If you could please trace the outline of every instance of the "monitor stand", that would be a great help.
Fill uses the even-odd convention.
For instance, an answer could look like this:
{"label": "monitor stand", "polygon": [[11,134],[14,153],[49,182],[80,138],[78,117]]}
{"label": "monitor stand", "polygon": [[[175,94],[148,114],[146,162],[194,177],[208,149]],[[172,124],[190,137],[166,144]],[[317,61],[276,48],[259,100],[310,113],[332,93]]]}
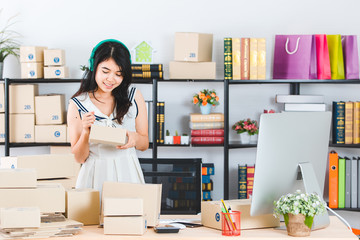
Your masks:
{"label": "monitor stand", "polygon": [[[309,193],[317,193],[322,199],[322,193],[317,180],[312,164],[309,162],[305,162],[303,163],[299,163],[299,165],[302,176],[305,192],[311,194]],[[312,230],[319,229],[327,227],[330,223],[329,217],[327,212],[326,210],[324,214],[314,216],[314,222],[313,220]]]}

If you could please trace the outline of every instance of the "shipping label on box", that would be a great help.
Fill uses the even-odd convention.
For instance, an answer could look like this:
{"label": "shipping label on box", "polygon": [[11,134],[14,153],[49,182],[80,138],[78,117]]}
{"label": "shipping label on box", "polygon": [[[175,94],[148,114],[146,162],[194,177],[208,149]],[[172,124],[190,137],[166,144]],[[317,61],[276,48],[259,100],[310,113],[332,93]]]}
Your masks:
{"label": "shipping label on box", "polygon": [[175,61],[200,62],[211,62],[212,60],[213,34],[196,33],[178,32],[175,35],[175,50],[174,59]]}
{"label": "shipping label on box", "polygon": [[17,85],[10,85],[9,88],[9,103],[10,113],[35,113],[35,103],[34,101],[35,97],[38,93],[38,89],[37,85],[30,84],[24,85],[19,85],[15,84]]}
{"label": "shipping label on box", "polygon": [[40,214],[40,208],[38,207],[15,207],[11,208],[1,208],[0,211],[0,226],[2,229],[21,228],[39,228],[40,226],[41,219]]}
{"label": "shipping label on box", "polygon": [[5,105],[4,90],[4,84],[2,83],[0,83],[0,113],[2,113],[5,111],[5,107],[4,103]]}
{"label": "shipping label on box", "polygon": [[35,116],[34,114],[10,114],[10,142],[13,143],[19,143],[28,142],[26,143],[34,142],[35,138],[34,138]]}
{"label": "shipping label on box", "polygon": [[171,61],[169,65],[170,80],[171,79],[204,79],[202,80],[215,79],[216,77],[216,63],[214,62],[201,62],[197,63],[189,62],[181,62]]}
{"label": "shipping label on box", "polygon": [[65,115],[65,99],[64,95],[44,95],[40,96],[36,96],[35,99],[35,109],[36,121],[36,125],[57,124],[62,124],[64,123]]}
{"label": "shipping label on box", "polygon": [[21,63],[30,62],[44,62],[44,50],[48,48],[47,47],[39,46],[20,46],[20,61]]}
{"label": "shipping label on box", "polygon": [[44,78],[48,79],[59,78],[67,78],[68,76],[68,67],[64,66],[60,66],[58,67],[44,67]]}
{"label": "shipping label on box", "polygon": [[144,215],[143,204],[143,199],[139,198],[105,198],[103,203],[104,205],[104,216],[127,216],[125,215],[132,216],[140,216]]}
{"label": "shipping label on box", "polygon": [[63,125],[35,125],[35,142],[61,142],[65,143],[66,141],[66,124],[61,124]]}
{"label": "shipping label on box", "polygon": [[5,115],[4,113],[0,113],[0,142],[4,142],[5,140]]}
{"label": "shipping label on box", "polygon": [[65,65],[65,51],[62,49],[48,49],[44,50],[44,65],[47,66],[61,66]]}
{"label": "shipping label on box", "polygon": [[0,188],[35,188],[36,186],[36,181],[37,177],[35,169],[24,169],[20,168],[16,169],[15,168],[11,168],[14,163],[17,161],[13,159],[8,162],[8,164],[4,164],[5,166],[0,165]]}
{"label": "shipping label on box", "polygon": [[104,126],[96,125],[92,125],[91,128],[90,134],[89,141],[93,143],[99,143],[115,145],[120,145],[120,146],[125,144],[127,140],[126,133],[126,129],[120,128],[115,128]]}
{"label": "shipping label on box", "polygon": [[143,216],[123,216],[119,217],[105,217],[104,220],[104,234],[110,234],[129,235],[143,235],[146,231],[147,226],[146,225],[146,218]]}
{"label": "shipping label on box", "polygon": [[43,63],[21,63],[21,78],[26,79],[32,79],[43,78]]}

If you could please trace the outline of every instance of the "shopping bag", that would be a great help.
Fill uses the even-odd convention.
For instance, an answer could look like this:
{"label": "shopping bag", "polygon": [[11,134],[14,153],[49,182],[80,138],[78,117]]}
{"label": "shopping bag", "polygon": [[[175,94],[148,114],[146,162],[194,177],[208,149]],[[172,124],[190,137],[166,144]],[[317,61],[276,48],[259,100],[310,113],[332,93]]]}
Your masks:
{"label": "shopping bag", "polygon": [[345,79],[359,79],[359,59],[357,41],[357,36],[353,35],[348,35],[350,36],[342,36],[341,40],[342,40],[343,53],[345,70]]}
{"label": "shopping bag", "polygon": [[310,35],[276,35],[275,38],[274,63],[273,70],[273,79],[317,79],[316,68],[316,60],[315,43],[314,36]]}
{"label": "shopping bag", "polygon": [[343,53],[341,40],[341,36],[339,35],[327,35],[328,46],[329,52],[331,71],[331,79],[344,79],[345,77],[344,70]]}
{"label": "shopping bag", "polygon": [[324,34],[317,34],[315,35],[316,47],[316,53],[317,73],[317,79],[331,79],[331,70],[330,65],[329,52],[326,35]]}

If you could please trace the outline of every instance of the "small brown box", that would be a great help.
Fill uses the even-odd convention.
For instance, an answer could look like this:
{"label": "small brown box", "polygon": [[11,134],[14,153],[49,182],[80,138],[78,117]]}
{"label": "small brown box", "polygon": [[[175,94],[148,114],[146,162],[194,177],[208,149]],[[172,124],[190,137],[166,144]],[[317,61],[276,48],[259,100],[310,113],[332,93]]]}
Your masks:
{"label": "small brown box", "polygon": [[12,207],[10,208],[4,208],[0,209],[0,226],[2,229],[11,228],[39,228],[41,220],[39,207]]}
{"label": "small brown box", "polygon": [[36,141],[35,140],[34,135],[35,119],[35,115],[33,114],[10,114],[10,142],[13,143],[20,143],[24,142],[28,143]]}
{"label": "small brown box", "polygon": [[213,34],[209,34],[189,32],[176,32],[175,35],[175,54],[174,61],[199,62],[212,62]]}
{"label": "small brown box", "polygon": [[68,77],[68,67],[64,66],[51,66],[47,67],[44,67],[44,78],[49,79],[66,78]]}
{"label": "small brown box", "polygon": [[146,220],[144,216],[123,216],[119,217],[105,217],[104,220],[104,234],[110,234],[129,235],[143,235],[146,231]]}
{"label": "small brown box", "polygon": [[18,169],[8,168],[1,168],[0,171],[0,188],[35,188],[36,186],[36,181],[37,177],[35,169],[17,168]]}
{"label": "small brown box", "polygon": [[65,51],[62,49],[45,49],[44,52],[44,65],[47,66],[61,66],[65,65]]}
{"label": "small brown box", "polygon": [[66,141],[66,124],[62,124],[60,125],[35,125],[35,142],[61,142],[65,143]]}
{"label": "small brown box", "polygon": [[59,95],[53,94],[55,95],[48,95],[36,96],[35,99],[35,107],[36,125],[43,125],[62,124],[64,123],[65,115],[65,99],[64,95]]}
{"label": "small brown box", "polygon": [[170,80],[171,79],[202,79],[206,80],[211,79],[215,79],[216,77],[216,63],[214,62],[181,62],[171,61],[169,65]]}
{"label": "small brown box", "polygon": [[35,63],[21,63],[21,78],[26,79],[32,79],[43,78],[44,74],[43,67],[43,63],[33,62]]}
{"label": "small brown box", "polygon": [[104,216],[140,216],[144,215],[143,204],[143,199],[141,198],[105,198],[103,202],[104,206]]}
{"label": "small brown box", "polygon": [[10,85],[9,88],[9,103],[10,113],[35,113],[35,104],[34,99],[38,92],[38,88],[37,85],[32,84],[20,85],[16,85]]}
{"label": "small brown box", "polygon": [[92,124],[89,140],[94,143],[99,143],[115,145],[124,145],[126,142],[126,129],[120,128],[114,128],[105,126],[93,125]]}
{"label": "small brown box", "polygon": [[20,46],[20,61],[21,63],[36,62],[44,62],[44,50],[48,48],[47,47],[39,46]]}

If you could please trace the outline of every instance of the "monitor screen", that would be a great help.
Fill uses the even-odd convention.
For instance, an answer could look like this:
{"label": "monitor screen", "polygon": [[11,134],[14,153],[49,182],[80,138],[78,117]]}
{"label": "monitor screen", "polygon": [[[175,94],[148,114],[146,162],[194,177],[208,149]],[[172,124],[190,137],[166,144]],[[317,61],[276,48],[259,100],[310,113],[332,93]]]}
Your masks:
{"label": "monitor screen", "polygon": [[300,176],[299,167],[299,163],[311,163],[314,171],[314,178],[307,181],[308,186],[312,189],[318,185],[320,193],[317,193],[323,198],[324,184],[328,151],[331,120],[331,112],[283,112],[285,113],[262,114],[260,118],[258,142],[255,166],[255,171],[251,210],[251,216],[273,213],[273,202],[278,199],[283,195],[294,192],[299,189],[305,192],[303,181]]}

